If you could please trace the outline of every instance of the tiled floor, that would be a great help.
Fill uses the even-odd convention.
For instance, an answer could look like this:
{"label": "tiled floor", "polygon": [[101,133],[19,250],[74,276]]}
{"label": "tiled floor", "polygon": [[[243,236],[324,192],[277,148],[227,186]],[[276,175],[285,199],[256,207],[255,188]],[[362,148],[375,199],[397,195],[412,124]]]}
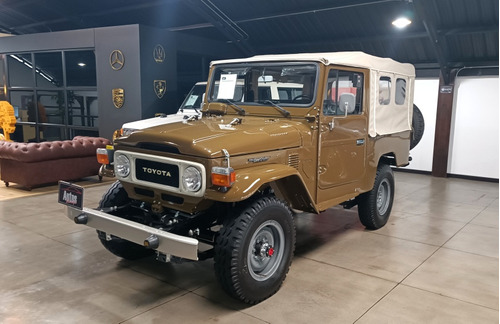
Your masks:
{"label": "tiled floor", "polygon": [[[110,254],[98,242],[95,231],[75,224],[66,218],[63,207],[57,204],[56,193],[35,194],[16,198],[4,194],[0,206],[0,323],[332,323],[498,323],[499,317],[499,217],[498,184],[458,179],[447,179],[397,172],[395,201],[391,218],[385,227],[377,231],[366,231],[359,222],[356,208],[349,210],[334,208],[319,215],[305,214],[296,216],[297,234],[296,254],[284,285],[276,295],[255,306],[248,306],[230,298],[221,290],[214,276],[212,260],[179,264],[163,264],[150,259],[132,262],[122,260]],[[86,205],[94,208],[109,184],[86,188]],[[13,188],[0,188],[0,193]]]}

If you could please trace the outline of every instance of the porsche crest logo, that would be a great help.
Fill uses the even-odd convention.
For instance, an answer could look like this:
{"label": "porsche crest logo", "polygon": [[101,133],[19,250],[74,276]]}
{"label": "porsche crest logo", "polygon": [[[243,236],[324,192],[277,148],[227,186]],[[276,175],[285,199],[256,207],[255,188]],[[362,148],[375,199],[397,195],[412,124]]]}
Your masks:
{"label": "porsche crest logo", "polygon": [[112,89],[112,97],[114,106],[119,109],[120,108],[122,108],[124,103],[124,89],[120,88],[114,88],[116,89]]}
{"label": "porsche crest logo", "polygon": [[156,63],[163,63],[163,60],[164,62],[166,56],[165,51],[162,45],[158,44],[154,47],[153,53],[153,57]]}
{"label": "porsche crest logo", "polygon": [[161,99],[164,95],[166,91],[166,80],[154,80],[154,90],[158,98]]}

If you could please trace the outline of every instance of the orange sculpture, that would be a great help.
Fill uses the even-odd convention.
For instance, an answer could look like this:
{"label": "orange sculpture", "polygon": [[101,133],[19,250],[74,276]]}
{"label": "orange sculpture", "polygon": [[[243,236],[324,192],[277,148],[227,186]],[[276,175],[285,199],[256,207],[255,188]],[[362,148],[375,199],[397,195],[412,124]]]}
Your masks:
{"label": "orange sculpture", "polygon": [[15,131],[16,119],[13,106],[8,102],[6,101],[0,101],[0,128],[3,129],[3,134],[6,140],[10,141],[10,134],[14,132]]}

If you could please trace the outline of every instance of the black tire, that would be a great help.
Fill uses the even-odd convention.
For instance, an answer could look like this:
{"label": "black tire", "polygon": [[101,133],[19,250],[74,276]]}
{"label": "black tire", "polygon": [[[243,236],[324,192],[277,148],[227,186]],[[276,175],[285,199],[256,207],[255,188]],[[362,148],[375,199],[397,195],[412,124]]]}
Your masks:
{"label": "black tire", "polygon": [[380,164],[377,171],[373,187],[371,191],[361,194],[358,198],[358,212],[361,223],[368,229],[374,230],[383,227],[388,221],[392,208],[394,197],[394,178],[392,170],[388,164]]}
{"label": "black tire", "polygon": [[[97,231],[99,239],[104,247],[109,251],[119,257],[129,260],[135,260],[149,256],[155,253],[154,251],[146,248],[138,244],[134,243],[113,235],[111,235],[111,240],[106,240],[106,233],[99,231]],[[101,208],[117,206],[123,206],[130,202],[128,195],[119,181],[115,181],[103,196],[99,204],[98,208]],[[124,215],[127,211],[127,209],[114,212],[111,214],[118,216]]]}
{"label": "black tire", "polygon": [[270,297],[279,290],[288,272],[293,256],[295,245],[295,227],[291,210],[285,203],[273,196],[263,196],[242,207],[237,217],[226,220],[216,240],[214,263],[215,273],[224,290],[237,299],[249,304],[255,304]]}
{"label": "black tire", "polygon": [[413,107],[412,129],[412,132],[410,142],[410,150],[417,146],[422,138],[424,133],[425,125],[424,119],[422,114],[419,108],[414,104]]}

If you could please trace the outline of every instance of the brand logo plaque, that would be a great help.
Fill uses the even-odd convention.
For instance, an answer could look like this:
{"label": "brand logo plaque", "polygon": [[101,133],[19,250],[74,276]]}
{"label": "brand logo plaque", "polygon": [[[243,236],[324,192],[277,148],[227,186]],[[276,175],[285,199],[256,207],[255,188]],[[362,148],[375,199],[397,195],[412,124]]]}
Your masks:
{"label": "brand logo plaque", "polygon": [[153,53],[153,57],[156,63],[163,63],[165,59],[166,55],[165,51],[162,45],[158,44],[154,47]]}
{"label": "brand logo plaque", "polygon": [[124,89],[120,88],[114,88],[116,89],[112,89],[112,97],[114,106],[119,109],[120,108],[122,108],[124,103]]}
{"label": "brand logo plaque", "polygon": [[161,99],[164,95],[166,91],[166,80],[154,80],[154,90],[158,98]]}
{"label": "brand logo plaque", "polygon": [[115,50],[111,52],[110,57],[110,65],[113,70],[120,70],[123,68],[124,64],[124,57],[123,53],[119,50]]}

